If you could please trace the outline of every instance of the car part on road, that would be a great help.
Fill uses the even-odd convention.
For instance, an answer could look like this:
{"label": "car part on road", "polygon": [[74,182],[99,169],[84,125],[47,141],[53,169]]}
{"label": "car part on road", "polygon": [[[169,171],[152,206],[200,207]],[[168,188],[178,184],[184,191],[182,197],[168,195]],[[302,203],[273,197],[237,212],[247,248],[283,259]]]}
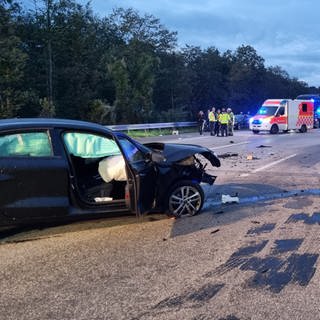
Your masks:
{"label": "car part on road", "polygon": [[239,203],[239,197],[237,196],[233,196],[222,194],[222,196],[221,200],[222,204],[233,203]]}
{"label": "car part on road", "polygon": [[260,145],[255,148],[270,148],[273,146],[262,145]]}
{"label": "car part on road", "polygon": [[229,153],[224,153],[217,156],[221,159],[232,157],[238,157],[238,153],[234,153],[228,152]]}

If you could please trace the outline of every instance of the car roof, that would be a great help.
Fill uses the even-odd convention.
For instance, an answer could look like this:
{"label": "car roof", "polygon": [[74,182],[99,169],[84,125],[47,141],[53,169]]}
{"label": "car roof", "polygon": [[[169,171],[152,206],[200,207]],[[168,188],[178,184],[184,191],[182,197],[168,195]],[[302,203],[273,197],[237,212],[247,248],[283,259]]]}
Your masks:
{"label": "car roof", "polygon": [[55,128],[76,129],[84,129],[91,130],[93,129],[106,132],[112,133],[113,131],[107,128],[102,125],[96,123],[77,120],[68,119],[48,118],[13,118],[9,119],[0,119],[0,130],[4,130],[22,128],[20,129],[27,128],[44,128],[42,127],[51,128]]}

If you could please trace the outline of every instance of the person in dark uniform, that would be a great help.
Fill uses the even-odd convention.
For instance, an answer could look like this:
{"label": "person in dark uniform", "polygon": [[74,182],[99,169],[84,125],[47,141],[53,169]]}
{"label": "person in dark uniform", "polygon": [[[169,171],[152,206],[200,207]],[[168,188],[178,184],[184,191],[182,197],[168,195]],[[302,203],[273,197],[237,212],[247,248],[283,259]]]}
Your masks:
{"label": "person in dark uniform", "polygon": [[198,126],[200,135],[203,135],[203,132],[206,119],[205,116],[204,112],[201,109],[198,114]]}

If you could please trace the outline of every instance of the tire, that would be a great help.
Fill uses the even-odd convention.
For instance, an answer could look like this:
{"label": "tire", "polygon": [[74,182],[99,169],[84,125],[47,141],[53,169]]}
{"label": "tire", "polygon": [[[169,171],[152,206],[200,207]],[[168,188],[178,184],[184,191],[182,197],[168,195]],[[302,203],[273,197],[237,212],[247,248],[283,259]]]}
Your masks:
{"label": "tire", "polygon": [[252,130],[253,134],[259,134],[259,130]]}
{"label": "tire", "polygon": [[279,127],[275,124],[273,124],[270,130],[270,133],[273,134],[278,134],[279,132]]}
{"label": "tire", "polygon": [[299,130],[301,133],[306,133],[307,131],[307,127],[304,123]]}
{"label": "tire", "polygon": [[167,205],[167,210],[168,214],[177,218],[185,216],[193,216],[199,213],[202,208],[204,201],[204,193],[200,185],[191,181],[187,180],[183,180],[175,184],[171,189],[168,194],[166,203]]}

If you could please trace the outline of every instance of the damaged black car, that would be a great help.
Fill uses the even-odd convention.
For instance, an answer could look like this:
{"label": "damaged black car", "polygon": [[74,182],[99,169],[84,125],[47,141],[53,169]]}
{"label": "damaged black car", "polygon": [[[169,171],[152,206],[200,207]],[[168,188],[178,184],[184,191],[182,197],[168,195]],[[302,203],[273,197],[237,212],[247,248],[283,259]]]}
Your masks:
{"label": "damaged black car", "polygon": [[129,212],[139,215],[153,211],[165,212],[176,217],[198,214],[204,204],[204,194],[200,184],[204,183],[213,184],[216,177],[206,172],[206,165],[220,167],[220,161],[214,152],[204,147],[193,145],[154,143],[142,144],[122,133],[113,131],[94,123],[62,119],[9,119],[0,121],[0,225],[21,224],[45,221],[69,220],[119,214]]}

